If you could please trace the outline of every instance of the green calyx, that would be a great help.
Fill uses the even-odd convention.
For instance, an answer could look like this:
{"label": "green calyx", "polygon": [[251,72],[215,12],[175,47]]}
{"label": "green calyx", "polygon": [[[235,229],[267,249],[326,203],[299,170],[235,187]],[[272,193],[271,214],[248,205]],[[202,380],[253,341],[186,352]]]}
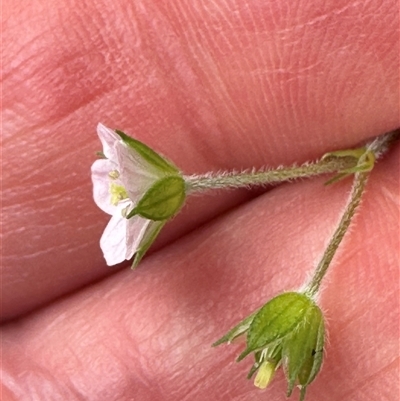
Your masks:
{"label": "green calyx", "polygon": [[293,292],[287,292],[279,295],[271,300],[261,308],[252,321],[247,334],[247,348],[238,358],[238,362],[252,352],[256,351],[286,336],[294,329],[298,326],[304,315],[310,302],[309,298],[301,294]]}
{"label": "green calyx", "polygon": [[254,353],[255,361],[249,373],[248,378],[257,372],[255,383],[256,387],[264,388],[269,384],[273,377],[276,369],[283,366],[288,382],[287,396],[291,395],[296,384],[300,387],[300,401],[304,400],[307,386],[314,380],[322,365],[325,333],[323,314],[320,309],[312,299],[303,293],[293,292],[287,292],[274,297],[260,309],[241,322],[213,345],[218,345],[225,342],[230,342],[241,334],[247,334],[247,343],[245,351],[240,354],[236,361],[241,360],[251,353]]}
{"label": "green calyx", "polygon": [[168,176],[162,178],[155,182],[151,188],[144,194],[136,206],[127,216],[128,219],[135,215],[139,215],[145,218],[155,221],[161,221],[166,220],[174,216],[181,209],[186,197],[184,179],[180,176]]}
{"label": "green calyx", "polygon": [[[186,187],[185,182],[180,172],[176,166],[143,143],[135,139],[130,137],[121,131],[115,130],[123,142],[149,164],[159,178],[145,193],[133,209],[127,214],[126,218],[130,218],[136,215],[155,221],[164,221],[169,219],[179,212],[182,206],[186,197]],[[140,260],[139,255],[136,259]]]}

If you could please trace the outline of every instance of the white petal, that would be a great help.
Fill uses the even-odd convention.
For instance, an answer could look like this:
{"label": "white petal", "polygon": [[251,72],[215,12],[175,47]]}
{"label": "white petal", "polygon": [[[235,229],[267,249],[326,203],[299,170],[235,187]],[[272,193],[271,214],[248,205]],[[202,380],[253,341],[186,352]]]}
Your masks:
{"label": "white petal", "polygon": [[100,245],[107,263],[107,265],[111,266],[132,258],[140,246],[145,232],[151,221],[138,216],[135,216],[129,220],[122,216],[122,209],[126,208],[129,204],[128,200],[118,204],[116,212],[111,218],[100,240]]}
{"label": "white petal", "polygon": [[[155,232],[157,231],[164,226],[166,222],[164,221],[155,221],[143,219],[147,221],[148,223],[143,231],[141,231],[140,236],[140,241],[141,242],[137,243],[136,250],[133,252],[129,253],[129,259],[132,257],[141,246],[146,244],[151,240],[152,240],[151,244],[153,243],[157,236],[157,235],[154,236]],[[131,250],[127,249],[127,253]]]}
{"label": "white petal", "polygon": [[110,266],[120,263],[125,260],[126,250],[126,225],[128,220],[123,217],[120,211],[117,211],[111,218],[100,240],[100,246],[103,252],[107,265]]}
{"label": "white petal", "polygon": [[133,149],[120,142],[115,145],[116,152],[119,166],[120,178],[123,184],[126,189],[131,200],[136,203],[153,184],[157,180],[161,177],[160,173],[138,153]]}
{"label": "white petal", "polygon": [[116,206],[112,205],[111,201],[110,186],[110,178],[109,174],[111,171],[116,169],[117,165],[110,160],[106,159],[99,159],[94,162],[91,168],[93,187],[93,196],[97,206],[105,212],[109,214],[114,214],[116,210]]}
{"label": "white petal", "polygon": [[103,146],[103,152],[106,157],[111,160],[116,162],[115,144],[120,141],[120,137],[112,130],[103,125],[100,122],[97,126],[97,133]]}
{"label": "white petal", "polygon": [[128,260],[132,258],[139,248],[142,242],[144,236],[149,225],[153,223],[151,220],[146,219],[139,216],[135,216],[128,220],[127,219],[126,244],[127,244],[126,251],[126,259]]}

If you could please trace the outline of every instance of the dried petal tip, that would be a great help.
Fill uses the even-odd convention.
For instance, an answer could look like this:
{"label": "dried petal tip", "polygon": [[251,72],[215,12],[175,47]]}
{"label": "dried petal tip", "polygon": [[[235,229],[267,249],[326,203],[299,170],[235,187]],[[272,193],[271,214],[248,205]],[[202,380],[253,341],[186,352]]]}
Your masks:
{"label": "dried petal tip", "polygon": [[259,388],[261,389],[265,389],[273,379],[276,367],[276,365],[275,364],[268,361],[264,361],[258,369],[256,376],[254,380],[254,385]]}

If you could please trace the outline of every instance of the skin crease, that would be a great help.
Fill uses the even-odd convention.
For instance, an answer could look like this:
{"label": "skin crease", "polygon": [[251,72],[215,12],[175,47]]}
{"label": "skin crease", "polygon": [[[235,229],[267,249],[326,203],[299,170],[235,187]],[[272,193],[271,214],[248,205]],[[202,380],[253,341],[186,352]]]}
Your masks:
{"label": "skin crease", "polygon": [[[136,272],[106,268],[97,242],[108,219],[92,202],[89,169],[100,146],[94,129],[98,122],[122,129],[166,155],[187,174],[214,170],[297,163],[318,157],[329,150],[345,148],[399,126],[398,18],[395,1],[365,2],[332,1],[262,2],[231,1],[219,2],[118,1],[110,3],[95,0],[82,2],[11,2],[3,5],[4,71],[3,130],[2,327],[2,400],[224,400],[284,400],[285,384],[281,371],[266,393],[258,390],[245,377],[252,361],[233,362],[244,344],[213,348],[208,346],[242,318],[280,291],[299,288],[319,259],[344,207],[350,181],[323,187],[324,178],[306,180],[253,194],[237,191],[195,197],[165,229],[153,252]],[[399,146],[395,146],[373,171],[362,206],[329,274],[320,303],[328,318],[329,338],[323,370],[308,390],[307,401],[393,400],[399,389],[399,272],[399,228],[392,222],[399,222]]]}

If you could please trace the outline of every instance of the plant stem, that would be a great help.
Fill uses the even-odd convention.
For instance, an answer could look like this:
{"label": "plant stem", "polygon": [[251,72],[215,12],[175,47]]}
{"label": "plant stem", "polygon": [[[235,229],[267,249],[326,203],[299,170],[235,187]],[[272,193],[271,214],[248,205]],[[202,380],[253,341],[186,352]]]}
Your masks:
{"label": "plant stem", "polygon": [[[312,278],[306,287],[305,292],[308,296],[313,297],[318,293],[323,279],[340,244],[351,223],[351,222],[356,210],[360,203],[370,172],[366,171],[367,172],[359,172],[354,174],[354,180],[349,200],[344,213],[325,251],[321,260],[318,265]],[[379,137],[366,146],[366,150],[365,155],[372,154],[375,160],[384,154],[389,148],[392,142],[399,138],[399,132],[395,131]]]}
{"label": "plant stem", "polygon": [[387,133],[376,138],[366,146],[367,150],[374,153],[376,159],[379,159],[382,155],[386,153],[392,144],[400,138],[400,129]]}
{"label": "plant stem", "polygon": [[[359,158],[357,152],[371,152],[376,159],[382,155],[389,147],[391,142],[395,141],[399,136],[399,130],[381,136],[372,141],[367,147],[355,149],[355,151],[335,152],[326,155],[316,162],[309,162],[299,166],[283,167],[279,167],[275,169],[265,169],[239,172],[235,171],[216,173],[209,173],[202,175],[198,175],[184,176],[187,194],[207,191],[213,189],[239,188],[263,185],[293,180],[299,178],[306,178],[324,174],[344,172],[343,177],[347,176],[347,172],[359,167]],[[349,156],[335,156],[345,152]],[[363,171],[361,167],[359,171]]]}
{"label": "plant stem", "polygon": [[368,179],[369,173],[356,173],[354,179],[352,190],[344,213],[322,257],[310,282],[307,286],[305,292],[308,296],[313,297],[317,294],[321,285],[323,279],[340,244],[350,225],[353,216],[361,200],[364,189]]}
{"label": "plant stem", "polygon": [[325,174],[337,172],[342,170],[354,168],[357,164],[357,159],[353,157],[342,157],[338,158],[332,157],[328,157],[315,162],[306,163],[300,166],[282,167],[278,167],[277,169],[253,171],[249,172],[229,172],[217,174],[211,174],[187,176],[184,177],[186,183],[187,193],[202,192],[212,189],[220,189],[248,187],[254,185],[265,185],[278,182],[293,180],[297,178],[305,178]]}

